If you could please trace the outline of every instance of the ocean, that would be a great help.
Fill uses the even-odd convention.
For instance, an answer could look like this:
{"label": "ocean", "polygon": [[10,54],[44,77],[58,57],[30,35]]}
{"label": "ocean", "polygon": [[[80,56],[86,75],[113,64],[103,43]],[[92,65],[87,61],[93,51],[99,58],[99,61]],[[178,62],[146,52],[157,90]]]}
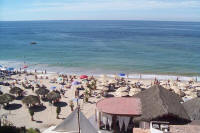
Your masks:
{"label": "ocean", "polygon": [[[50,71],[59,72],[94,74],[109,74],[126,73],[130,75],[133,74],[142,74],[171,75],[200,76],[200,22],[179,22],[157,21],[77,21],[73,20],[67,21],[0,21],[0,65],[4,65],[19,68],[24,64],[28,64],[30,69],[38,69],[42,70],[46,69]],[[38,42],[34,45],[29,44],[32,42]]]}

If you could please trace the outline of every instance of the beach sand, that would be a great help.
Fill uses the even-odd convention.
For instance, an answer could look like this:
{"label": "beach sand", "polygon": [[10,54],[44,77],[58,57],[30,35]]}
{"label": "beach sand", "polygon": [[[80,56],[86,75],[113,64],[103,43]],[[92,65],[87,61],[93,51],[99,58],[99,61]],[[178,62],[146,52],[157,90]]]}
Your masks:
{"label": "beach sand", "polygon": [[[60,119],[56,119],[56,107],[52,105],[48,102],[42,102],[45,107],[45,109],[38,112],[35,112],[34,117],[35,121],[31,121],[31,118],[27,107],[23,104],[21,100],[15,100],[9,104],[18,104],[23,106],[15,110],[11,110],[11,111],[3,109],[3,107],[1,107],[0,115],[6,114],[7,116],[7,120],[11,122],[14,125],[19,127],[24,126],[26,126],[26,128],[37,128],[41,130],[39,131],[43,131],[49,127],[53,125],[57,125],[58,124],[71,113],[71,111],[69,105],[67,105],[63,107],[61,107],[61,111],[60,116],[59,114]],[[89,97],[89,102],[85,103],[82,99],[78,101],[81,107],[81,110],[87,118],[91,117],[95,112],[96,102],[103,98],[103,97],[98,98],[94,97]],[[40,84],[44,84],[48,89],[52,86],[56,86],[57,89],[61,88],[61,85],[57,83],[50,83],[49,80],[54,78],[58,78],[58,74],[49,74],[45,75],[49,77],[49,79],[41,79],[39,80]],[[65,89],[66,91],[65,96],[62,96],[61,100],[59,101],[69,104],[69,101],[75,98],[75,87],[73,87],[69,89]],[[128,79],[130,84],[131,83],[140,82],[146,85],[146,86],[150,86],[152,84],[153,80],[149,80],[145,79],[146,80],[134,79]],[[12,78],[17,79],[24,80],[25,76],[28,80],[34,80],[34,75],[26,76],[25,75],[25,74],[20,75],[22,76],[16,75],[12,76]],[[10,88],[6,86],[1,86],[1,89],[4,93],[9,92]],[[28,95],[32,94],[37,95],[30,89],[26,89],[25,91],[27,96]],[[109,81],[113,80],[113,78],[109,77],[103,79]],[[97,85],[97,92],[101,92],[98,90],[101,86]],[[98,81],[102,81],[101,77],[97,77]],[[38,74],[38,77],[42,76],[45,76],[44,75]],[[18,87],[23,88],[21,85],[17,85]],[[184,80],[183,84],[187,84],[186,80],[185,82]],[[115,92],[111,92],[111,94],[115,95]],[[76,102],[74,102],[75,108],[76,106]],[[14,82],[11,80],[7,81],[10,82]],[[83,94],[83,91],[79,92]]]}

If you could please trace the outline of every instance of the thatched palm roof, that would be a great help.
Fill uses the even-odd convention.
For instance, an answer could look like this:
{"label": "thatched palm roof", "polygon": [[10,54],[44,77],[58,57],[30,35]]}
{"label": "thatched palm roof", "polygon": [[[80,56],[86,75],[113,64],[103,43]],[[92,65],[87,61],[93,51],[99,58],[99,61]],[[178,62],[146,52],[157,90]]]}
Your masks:
{"label": "thatched palm roof", "polygon": [[49,93],[49,90],[45,88],[40,88],[34,92],[36,92],[36,94],[41,95],[45,95]]}
{"label": "thatched palm roof", "polygon": [[172,117],[174,121],[175,119],[183,121],[181,122],[185,121],[185,122],[190,120],[189,116],[180,102],[181,100],[181,98],[177,96],[174,92],[169,91],[163,87],[159,85],[154,85],[148,89],[133,96],[140,98],[142,103],[142,114],[141,116],[134,119],[136,121],[142,121],[140,120],[146,121],[157,120],[160,118],[164,117],[168,118],[168,116]]}
{"label": "thatched palm roof", "polygon": [[18,87],[15,87],[11,88],[9,92],[12,94],[19,94],[23,92],[23,90]]}
{"label": "thatched palm roof", "polygon": [[60,91],[51,91],[51,92],[47,94],[47,99],[51,101],[53,100],[57,100],[57,99],[61,98],[61,96],[59,92]]}
{"label": "thatched palm roof", "polygon": [[40,101],[39,97],[32,95],[28,95],[30,96],[26,96],[22,101],[23,103],[28,104],[33,104],[40,103]]}
{"label": "thatched palm roof", "polygon": [[190,117],[191,120],[200,120],[200,97],[196,97],[196,98],[190,100],[184,103],[183,104],[184,107]]}
{"label": "thatched palm roof", "polygon": [[14,100],[15,98],[16,97],[7,93],[6,93],[0,96],[0,104],[8,103]]}

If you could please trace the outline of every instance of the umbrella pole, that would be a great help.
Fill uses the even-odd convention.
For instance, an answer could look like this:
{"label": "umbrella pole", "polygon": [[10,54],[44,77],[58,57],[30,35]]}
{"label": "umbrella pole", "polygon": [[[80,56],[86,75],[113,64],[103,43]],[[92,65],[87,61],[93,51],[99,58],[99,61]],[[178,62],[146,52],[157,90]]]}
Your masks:
{"label": "umbrella pole", "polygon": [[78,133],[80,133],[80,118],[79,113],[80,109],[78,105],[78,112],[77,110],[78,116]]}

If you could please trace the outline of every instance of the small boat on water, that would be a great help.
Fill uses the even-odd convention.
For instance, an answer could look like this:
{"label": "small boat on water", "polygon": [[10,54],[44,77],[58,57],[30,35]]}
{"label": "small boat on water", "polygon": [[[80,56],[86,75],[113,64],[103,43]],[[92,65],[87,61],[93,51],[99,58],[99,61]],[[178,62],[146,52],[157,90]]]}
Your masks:
{"label": "small boat on water", "polygon": [[29,44],[33,45],[37,44],[37,42],[32,42]]}

